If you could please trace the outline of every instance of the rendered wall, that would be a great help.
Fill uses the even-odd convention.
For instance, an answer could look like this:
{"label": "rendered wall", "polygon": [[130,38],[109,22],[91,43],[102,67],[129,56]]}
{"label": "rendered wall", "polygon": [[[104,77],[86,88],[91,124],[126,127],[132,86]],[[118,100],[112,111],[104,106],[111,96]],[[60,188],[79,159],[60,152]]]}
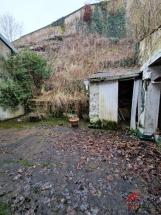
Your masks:
{"label": "rendered wall", "polygon": [[9,119],[15,118],[19,116],[24,115],[25,111],[24,112],[24,107],[20,105],[13,110],[9,108],[5,109],[1,107],[0,108],[0,119],[1,121]]}

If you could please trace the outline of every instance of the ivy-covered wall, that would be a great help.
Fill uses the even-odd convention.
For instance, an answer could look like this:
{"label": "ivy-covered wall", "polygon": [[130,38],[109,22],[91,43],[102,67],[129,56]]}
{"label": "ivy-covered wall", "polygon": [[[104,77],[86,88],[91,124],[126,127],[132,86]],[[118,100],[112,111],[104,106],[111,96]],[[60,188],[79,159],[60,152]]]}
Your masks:
{"label": "ivy-covered wall", "polygon": [[108,15],[107,24],[107,36],[109,37],[113,37],[122,38],[126,37],[126,11],[124,9],[120,9],[122,10],[117,11],[117,13],[113,15],[114,14],[110,15],[110,14]]}
{"label": "ivy-covered wall", "polygon": [[91,21],[86,22],[82,19],[77,21],[77,30],[81,31],[82,29],[84,30],[85,28],[87,32],[93,33],[97,33],[104,36],[112,38],[119,38],[117,39],[125,38],[127,34],[126,23],[126,9],[122,7],[123,8],[120,8],[114,12],[112,12],[106,8],[105,8],[100,5],[96,5],[93,11],[92,12],[91,17],[87,18]]}

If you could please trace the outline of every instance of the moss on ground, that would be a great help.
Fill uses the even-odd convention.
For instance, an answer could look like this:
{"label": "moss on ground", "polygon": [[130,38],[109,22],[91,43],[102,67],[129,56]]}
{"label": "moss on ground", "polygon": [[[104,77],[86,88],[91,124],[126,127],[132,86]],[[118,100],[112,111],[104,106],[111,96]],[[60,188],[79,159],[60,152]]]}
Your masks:
{"label": "moss on ground", "polygon": [[34,166],[34,164],[27,160],[21,159],[16,162],[18,163],[25,167],[30,167]]}
{"label": "moss on ground", "polygon": [[95,122],[90,124],[89,127],[90,128],[101,129],[110,130],[114,130],[118,129],[118,124],[116,122],[105,120],[98,120]]}
{"label": "moss on ground", "polygon": [[158,149],[160,152],[161,154],[161,144],[158,144]]}
{"label": "moss on ground", "polygon": [[29,121],[25,119],[26,120],[22,119],[21,121],[17,119],[14,119],[5,121],[1,121],[0,124],[0,129],[6,129],[15,128],[17,129],[30,128],[42,126],[50,126],[63,125],[67,125],[68,123],[67,119],[65,118],[49,118],[49,119],[38,121],[40,122],[29,122]]}
{"label": "moss on ground", "polygon": [[0,215],[11,215],[11,213],[10,208],[8,204],[3,202],[0,202]]}

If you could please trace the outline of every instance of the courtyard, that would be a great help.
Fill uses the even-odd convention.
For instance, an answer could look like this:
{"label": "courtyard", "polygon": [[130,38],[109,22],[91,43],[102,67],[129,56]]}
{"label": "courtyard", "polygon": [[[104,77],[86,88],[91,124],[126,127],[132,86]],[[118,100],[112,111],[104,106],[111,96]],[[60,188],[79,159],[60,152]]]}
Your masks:
{"label": "courtyard", "polygon": [[136,138],[129,130],[109,131],[89,129],[83,126],[79,128],[74,129],[66,124],[60,123],[53,125],[48,124],[36,125],[32,127],[18,127],[14,126],[8,127],[3,126],[0,131],[0,214],[21,214],[25,215],[34,214],[41,214],[45,215],[49,214],[67,214],[71,215],[80,214],[94,215],[113,214],[161,214],[161,156],[160,151],[155,143],[142,141]]}

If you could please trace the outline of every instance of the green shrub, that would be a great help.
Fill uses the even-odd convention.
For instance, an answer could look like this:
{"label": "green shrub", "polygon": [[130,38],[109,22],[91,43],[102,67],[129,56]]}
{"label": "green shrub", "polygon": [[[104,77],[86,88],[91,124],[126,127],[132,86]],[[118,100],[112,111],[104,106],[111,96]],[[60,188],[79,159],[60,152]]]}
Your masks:
{"label": "green shrub", "polygon": [[104,120],[97,120],[96,122],[90,123],[89,127],[91,128],[102,129],[100,128],[107,130],[116,130],[118,127],[117,123],[112,121]]}
{"label": "green shrub", "polygon": [[118,127],[117,123],[113,121],[103,120],[102,119],[101,124],[102,128],[109,130],[116,130]]}
{"label": "green shrub", "polygon": [[28,99],[30,99],[34,96],[36,96],[40,94],[41,89],[42,85],[44,82],[44,80],[48,78],[51,72],[51,68],[47,65],[47,61],[41,56],[31,51],[25,51],[18,54],[10,56],[7,60],[4,60],[5,65],[4,74],[6,70],[7,72],[7,76],[1,74],[0,81],[0,104],[5,108],[11,107],[12,108],[16,107],[19,104],[27,104]]}
{"label": "green shrub", "polygon": [[11,215],[11,213],[10,208],[8,204],[3,202],[0,202],[0,215]]}
{"label": "green shrub", "polygon": [[4,80],[0,81],[0,105],[4,107],[5,108],[9,107],[13,108],[17,106],[19,104],[21,104],[21,91],[20,87],[16,85],[16,84],[13,80],[9,79],[8,80]]}

